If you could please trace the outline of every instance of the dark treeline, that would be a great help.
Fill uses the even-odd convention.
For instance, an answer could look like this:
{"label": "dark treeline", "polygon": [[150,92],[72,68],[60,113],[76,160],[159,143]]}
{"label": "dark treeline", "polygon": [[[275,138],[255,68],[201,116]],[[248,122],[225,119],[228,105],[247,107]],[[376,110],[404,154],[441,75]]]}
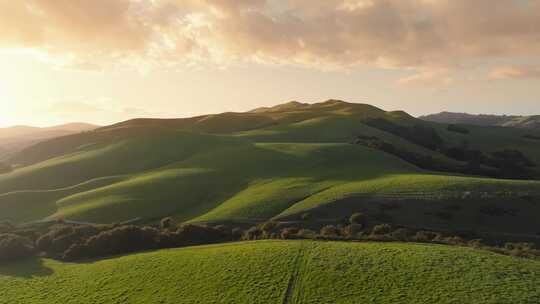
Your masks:
{"label": "dark treeline", "polygon": [[525,138],[535,140],[540,140],[540,135],[527,134],[523,136]]}
{"label": "dark treeline", "polygon": [[[434,128],[419,124],[409,127],[399,125],[384,119],[369,119],[365,123],[370,126],[404,138],[411,142],[465,164],[455,164],[432,157],[434,156],[412,152],[372,136],[357,136],[354,142],[392,154],[423,169],[485,176],[496,178],[525,179],[533,179],[538,177],[535,171],[536,164],[520,151],[513,149],[507,149],[490,153],[485,153],[479,150],[473,149],[465,142],[458,146],[451,146],[444,142]],[[448,130],[464,134],[470,133],[465,127],[450,125]]]}
{"label": "dark treeline", "polygon": [[59,222],[45,229],[21,229],[8,224],[0,224],[0,262],[6,262],[35,256],[52,258],[67,261],[75,261],[156,249],[169,248],[247,240],[278,239],[304,239],[354,241],[413,242],[433,243],[464,246],[487,249],[495,252],[522,257],[540,257],[540,252],[533,243],[517,242],[505,243],[499,240],[481,239],[472,232],[456,232],[452,233],[410,228],[381,223],[375,224],[362,213],[355,213],[344,223],[333,225],[327,225],[317,230],[307,229],[287,223],[269,221],[246,229],[223,225],[202,225],[186,224],[177,226],[170,218],[163,219],[160,225],[148,226],[124,225],[76,225]]}

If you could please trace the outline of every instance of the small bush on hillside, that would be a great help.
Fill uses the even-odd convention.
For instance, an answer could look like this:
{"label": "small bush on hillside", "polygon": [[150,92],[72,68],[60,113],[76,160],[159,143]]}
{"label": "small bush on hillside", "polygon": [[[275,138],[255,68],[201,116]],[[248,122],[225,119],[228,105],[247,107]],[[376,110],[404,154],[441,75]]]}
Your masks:
{"label": "small bush on hillside", "polygon": [[470,247],[476,248],[480,248],[484,246],[483,241],[482,239],[472,239],[467,242],[467,245]]}
{"label": "small bush on hillside", "polygon": [[321,228],[320,235],[324,237],[336,237],[340,236],[340,232],[338,228],[332,225],[328,225]]}
{"label": "small bush on hillside", "polygon": [[399,228],[392,232],[391,233],[390,235],[392,239],[399,241],[405,241],[409,240],[411,233],[408,229],[404,228]]}
{"label": "small bush on hillside", "polygon": [[535,249],[535,244],[531,243],[522,242],[520,243],[505,243],[503,251],[507,254],[514,256],[521,257],[540,257],[540,250]]}
{"label": "small bush on hillside", "polygon": [[1,222],[0,223],[0,233],[5,233],[9,232],[14,229],[14,227],[12,223],[8,221],[3,221]]}
{"label": "small bush on hillside", "polygon": [[228,240],[228,235],[222,231],[210,226],[200,225],[187,224],[181,226],[177,231],[180,237],[185,241],[186,245],[192,245],[205,244],[210,243],[223,242]]}
{"label": "small bush on hillside", "polygon": [[236,227],[231,230],[232,238],[234,240],[241,240],[244,234],[244,233],[243,229],[239,227]]}
{"label": "small bush on hillside", "polygon": [[373,227],[372,231],[372,235],[384,235],[388,234],[392,231],[392,227],[388,224],[381,224]]}
{"label": "small bush on hillside", "polygon": [[261,230],[267,234],[269,234],[277,227],[277,223],[276,223],[272,221],[268,221],[261,225]]}
{"label": "small bush on hillside", "polygon": [[[149,227],[141,227],[130,225],[128,226],[123,226],[102,232],[89,238],[84,245],[84,249],[76,249],[79,251],[83,252],[89,257],[94,257],[133,252],[146,249],[152,249],[157,247],[159,234],[159,230]],[[67,254],[69,250],[68,250],[63,254]],[[70,247],[71,251],[75,251]]]}
{"label": "small bush on hillside", "polygon": [[535,245],[532,243],[524,242],[518,243],[512,242],[508,242],[504,244],[504,248],[507,250],[530,250],[535,248]]}
{"label": "small bush on hillside", "polygon": [[436,239],[440,236],[439,234],[431,231],[419,231],[413,236],[413,240],[419,242],[430,242]]}
{"label": "small bush on hillside", "polygon": [[288,227],[281,230],[281,234],[280,235],[282,239],[294,239],[298,238],[298,234],[300,230],[299,228],[295,227]]}
{"label": "small bush on hillside", "polygon": [[365,225],[367,221],[367,216],[363,213],[358,212],[353,214],[352,214],[349,219],[350,224],[356,224]]}
{"label": "small bush on hillside", "polygon": [[171,217],[165,217],[167,218],[163,218],[160,222],[160,225],[161,229],[169,229],[174,227],[175,226],[174,221]]}
{"label": "small bush on hillside", "polygon": [[234,240],[231,228],[225,225],[216,225],[218,226],[214,226],[213,228],[223,235],[226,236],[227,240]]}
{"label": "small bush on hillside", "polygon": [[74,244],[79,243],[84,243],[89,238],[96,235],[102,231],[109,228],[108,226],[101,226],[101,227],[90,225],[72,226],[58,225],[53,227],[45,234],[36,239],[36,247],[40,250],[44,252],[49,256],[60,256]]}
{"label": "small bush on hillside", "polygon": [[315,231],[308,229],[300,229],[298,233],[297,234],[299,238],[306,239],[313,239],[317,238],[317,234]]}
{"label": "small bush on hillside", "polygon": [[0,234],[0,262],[10,261],[20,259],[26,258],[33,255],[34,251],[34,248],[31,240],[14,234]]}
{"label": "small bush on hillside", "polygon": [[244,234],[243,239],[248,240],[257,240],[262,238],[264,234],[262,230],[258,227],[250,227]]}
{"label": "small bush on hillside", "polygon": [[361,231],[362,233],[363,225],[359,224],[350,224],[342,229],[343,233],[343,235],[349,238],[355,238]]}

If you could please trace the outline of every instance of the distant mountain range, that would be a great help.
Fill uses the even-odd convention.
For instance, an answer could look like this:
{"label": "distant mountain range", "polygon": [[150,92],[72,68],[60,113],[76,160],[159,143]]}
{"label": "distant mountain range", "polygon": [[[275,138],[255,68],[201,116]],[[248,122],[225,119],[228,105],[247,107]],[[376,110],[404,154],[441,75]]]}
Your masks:
{"label": "distant mountain range", "polygon": [[419,117],[420,119],[433,122],[451,124],[462,124],[484,126],[493,126],[512,127],[530,129],[540,129],[540,115],[528,116],[519,116],[497,115],[488,115],[484,114],[476,115],[464,113],[442,112],[441,113],[428,115]]}
{"label": "distant mountain range", "polygon": [[4,128],[0,128],[0,160],[4,159],[10,155],[39,142],[57,137],[93,130],[100,126],[86,123],[70,123],[49,127],[43,127],[45,128],[21,125]]}

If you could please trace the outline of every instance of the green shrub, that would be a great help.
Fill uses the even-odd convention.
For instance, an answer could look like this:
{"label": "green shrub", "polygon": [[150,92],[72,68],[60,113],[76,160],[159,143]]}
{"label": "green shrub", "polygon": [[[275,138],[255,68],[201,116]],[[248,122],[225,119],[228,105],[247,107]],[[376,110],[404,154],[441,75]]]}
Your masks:
{"label": "green shrub", "polygon": [[483,240],[481,239],[472,239],[467,242],[467,245],[474,248],[480,248],[484,246],[483,244]]}
{"label": "green shrub", "polygon": [[27,238],[18,235],[12,234],[0,234],[0,262],[10,261],[15,260],[26,258],[33,255],[34,251],[34,248],[32,244],[32,241]]}
{"label": "green shrub", "polygon": [[177,231],[177,232],[186,245],[194,245],[212,243],[227,241],[228,239],[228,235],[221,231],[210,226],[189,224],[181,226]]}
{"label": "green shrub", "polygon": [[298,238],[298,234],[300,230],[299,228],[295,227],[288,227],[281,230],[281,234],[280,235],[281,239],[294,239]]}
{"label": "green shrub", "polygon": [[225,225],[219,225],[212,227],[216,230],[224,236],[225,236],[227,240],[231,241],[234,240],[232,230],[231,228]]}
{"label": "green shrub", "polygon": [[342,234],[347,237],[349,238],[353,238],[357,236],[362,230],[363,229],[363,225],[359,224],[350,224],[342,229],[343,233]]}
{"label": "green shrub", "polygon": [[256,226],[249,228],[248,230],[244,232],[243,239],[248,240],[256,240],[261,239],[264,233],[263,232],[259,227],[254,227]]}
{"label": "green shrub", "polygon": [[234,240],[241,240],[243,238],[244,234],[244,233],[243,229],[239,227],[236,227],[231,230],[232,238]]}
{"label": "green shrub", "polygon": [[430,242],[438,238],[440,235],[437,233],[429,231],[419,231],[414,235],[413,240],[414,240],[418,242]]}
{"label": "green shrub", "polygon": [[372,231],[372,235],[384,235],[388,234],[392,231],[392,227],[388,224],[381,224],[373,227]]}
{"label": "green shrub", "polygon": [[160,225],[161,229],[169,229],[174,227],[175,226],[174,221],[171,217],[165,217],[167,218],[163,218],[160,222]]}
{"label": "green shrub", "polygon": [[458,236],[449,236],[451,237],[447,237],[442,240],[443,243],[451,245],[465,245],[466,243],[463,238],[462,238]]}
{"label": "green shrub", "polygon": [[410,237],[411,234],[409,230],[405,228],[401,228],[397,229],[391,233],[391,238],[398,241],[408,241]]}
{"label": "green shrub", "polygon": [[[83,249],[77,249],[85,252],[86,255],[90,257],[95,257],[126,253],[138,251],[146,249],[152,249],[157,248],[159,237],[159,230],[149,227],[141,227],[130,225],[126,226],[121,226],[110,230],[104,231],[96,235],[89,238],[85,243]],[[70,245],[64,254],[65,256],[71,248]]]}
{"label": "green shrub", "polygon": [[83,243],[89,238],[96,235],[102,231],[109,228],[109,226],[79,225],[75,226],[59,225],[55,225],[47,233],[36,239],[36,247],[40,250],[44,252],[49,256],[60,256],[74,244]]}
{"label": "green shrub", "polygon": [[320,233],[321,236],[326,237],[336,237],[340,236],[340,232],[339,229],[332,225],[328,225],[321,228]]}
{"label": "green shrub", "polygon": [[353,214],[352,214],[349,219],[350,224],[356,224],[365,225],[367,221],[367,216],[363,213],[358,212]]}
{"label": "green shrub", "polygon": [[300,229],[297,234],[299,238],[306,239],[313,239],[317,238],[317,234],[315,231],[308,229]]}
{"label": "green shrub", "polygon": [[263,223],[261,226],[261,230],[267,234],[269,234],[277,227],[277,223],[272,221],[270,221]]}
{"label": "green shrub", "polygon": [[8,221],[4,221],[0,222],[0,233],[7,233],[13,230],[14,227],[12,223]]}

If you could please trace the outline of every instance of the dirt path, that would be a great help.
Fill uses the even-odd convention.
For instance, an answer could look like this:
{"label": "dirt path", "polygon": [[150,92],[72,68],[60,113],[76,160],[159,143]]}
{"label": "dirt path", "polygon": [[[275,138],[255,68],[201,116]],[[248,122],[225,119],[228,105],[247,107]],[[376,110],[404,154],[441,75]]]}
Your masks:
{"label": "dirt path", "polygon": [[301,290],[297,289],[300,278],[302,270],[304,267],[307,260],[306,255],[308,248],[307,244],[301,244],[301,247],[300,247],[293,263],[293,270],[289,279],[287,288],[282,304],[291,304],[296,302],[294,298],[294,294],[301,294]]}

